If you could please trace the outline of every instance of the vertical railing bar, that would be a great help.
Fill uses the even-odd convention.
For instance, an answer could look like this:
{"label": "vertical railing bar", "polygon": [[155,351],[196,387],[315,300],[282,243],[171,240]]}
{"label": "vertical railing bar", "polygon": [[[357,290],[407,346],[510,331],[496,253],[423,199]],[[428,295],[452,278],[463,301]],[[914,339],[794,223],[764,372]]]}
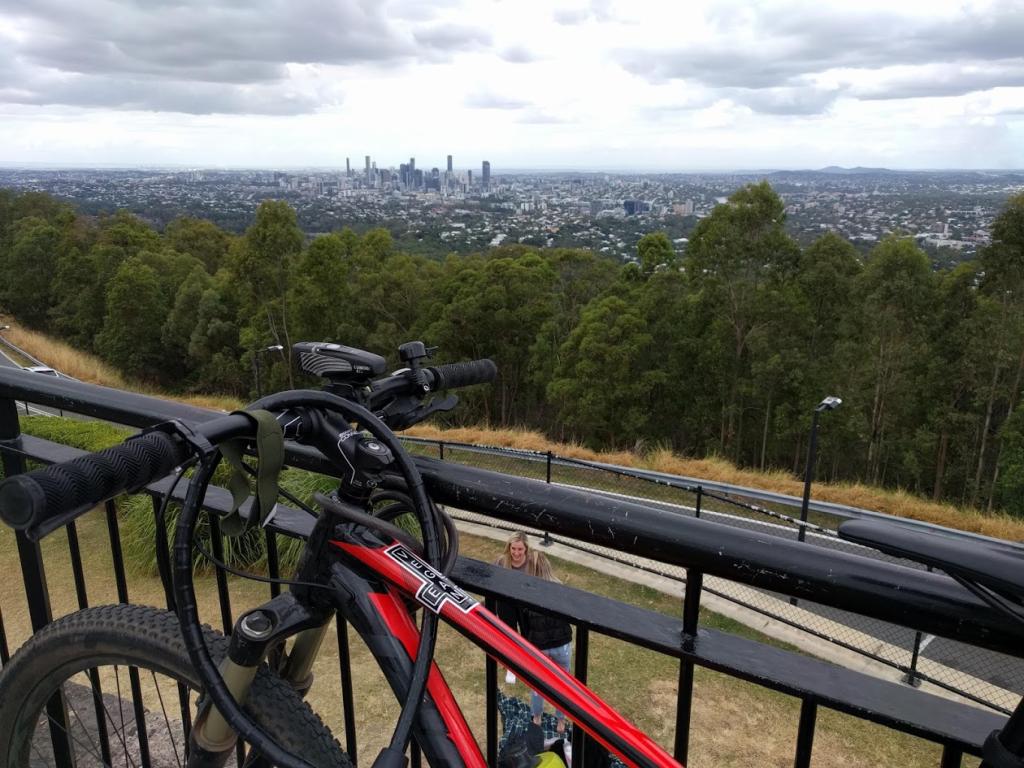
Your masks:
{"label": "vertical railing bar", "polygon": [[173,579],[170,560],[169,541],[167,534],[166,519],[162,511],[162,499],[156,495],[151,495],[154,516],[156,556],[158,571],[164,592],[166,606],[171,612],[176,612],[176,602],[173,589]]}
{"label": "vertical railing bar", "polygon": [[[22,531],[17,531],[16,539],[32,630],[36,632],[52,620],[52,613],[40,544],[29,541]],[[47,702],[46,708],[50,722],[49,726],[55,762],[58,768],[71,768],[74,764],[67,735],[68,720],[66,703],[61,691]],[[20,426],[16,400],[3,398],[0,402],[0,442],[10,442],[15,447],[20,447]],[[2,463],[5,477],[26,472],[26,461],[22,455],[2,451]]]}
{"label": "vertical railing bar", "polygon": [[915,635],[912,650],[912,655],[908,671],[903,677],[903,681],[913,687],[917,687],[921,684],[917,676],[917,667],[923,636],[922,631],[915,631]]}
{"label": "vertical railing bar", "polygon": [[577,626],[576,649],[576,656],[574,664],[574,675],[581,683],[586,684],[588,675],[589,651],[589,626],[581,623]]}
{"label": "vertical railing bar", "polygon": [[[97,734],[101,753],[101,757],[105,764],[110,764],[111,754],[103,701],[103,692],[98,670],[94,668],[87,671],[89,678],[96,718]],[[88,598],[84,574],[84,570],[76,524],[73,520],[65,526],[78,605],[80,610],[88,607]]]}
{"label": "vertical railing bar", "polygon": [[794,764],[794,768],[810,768],[816,724],[817,704],[813,698],[809,697],[802,700],[801,707]]}
{"label": "vertical railing bar", "polygon": [[[486,757],[488,766],[496,766],[498,749],[497,723],[498,719],[497,696],[498,685],[497,676],[497,663],[489,656],[485,656],[485,684],[486,688],[485,707],[486,739]],[[485,599],[485,608],[495,614],[497,610],[496,600],[488,595]]]}
{"label": "vertical railing bar", "polygon": [[[574,671],[574,676],[585,685],[587,681],[589,662],[589,625],[581,623],[577,625]],[[572,734],[572,761],[579,766],[586,766],[586,754],[588,747],[588,738],[581,728],[576,727],[574,723]]]}
{"label": "vertical railing bar", "polygon": [[694,677],[694,664],[688,660],[681,660],[680,665],[677,699],[677,710],[674,749],[674,758],[683,765],[687,764],[688,754],[688,745],[692,704],[692,697]]}
{"label": "vertical railing bar", "polygon": [[151,759],[148,740],[148,732],[138,670],[136,667],[129,667],[130,686],[132,693],[138,742],[140,753],[140,763],[143,768],[149,768],[151,764]]}
{"label": "vertical railing bar", "polygon": [[939,768],[961,768],[963,753],[960,748],[952,744],[944,744]]}
{"label": "vertical railing bar", "polygon": [[90,679],[93,701],[100,744],[101,756],[103,765],[112,765],[112,754],[110,750],[106,719],[105,714],[106,712],[98,669],[94,668],[87,671]]}
{"label": "vertical railing bar", "polygon": [[76,525],[73,521],[64,526],[68,540],[69,552],[79,609],[88,608],[88,600],[80,548]]}
{"label": "vertical railing bar", "polygon": [[[217,566],[215,573],[223,631],[225,635],[231,635],[233,624],[229,590],[226,572]],[[215,515],[208,515],[212,555],[218,560],[224,562],[224,553],[223,540],[219,524],[219,518]]]}
{"label": "vertical railing bar", "polygon": [[445,444],[442,440],[438,442],[439,455],[439,459],[443,461],[445,458]]}
{"label": "vertical railing bar", "polygon": [[10,658],[9,648],[3,620],[2,606],[0,609],[0,665],[6,666]]}
{"label": "vertical railing bar", "polygon": [[357,764],[357,744],[350,654],[348,638],[348,625],[341,613],[336,612],[336,630],[339,660],[339,669],[342,692],[342,698],[346,746],[346,750],[354,766]]}
{"label": "vertical railing bar", "polygon": [[116,591],[119,603],[127,604],[129,600],[126,577],[117,518],[117,509],[114,501],[108,500],[105,504],[106,518],[112,554],[112,563],[114,571]]}
{"label": "vertical railing bar", "polygon": [[[156,554],[158,569],[164,591],[165,600],[168,610],[175,612],[177,608],[173,590],[173,580],[170,560],[169,543],[162,499],[155,494],[151,496],[154,516]],[[177,686],[186,757],[187,757],[192,722],[188,687],[179,682]]]}
{"label": "vertical railing bar", "polygon": [[[108,500],[105,504],[106,517],[112,557],[118,601],[126,605],[129,601],[125,566],[117,516],[117,508],[114,500]],[[148,740],[148,733],[137,667],[129,667],[129,675],[140,755],[140,762],[143,768],[148,768],[151,764]]]}
{"label": "vertical railing bar", "polygon": [[684,597],[683,620],[683,635],[693,638],[697,636],[700,604],[702,592],[703,572],[689,567],[686,571],[686,579]]}
{"label": "vertical railing bar", "polygon": [[[276,533],[267,527],[264,527],[266,546],[268,571],[270,578],[275,579],[280,578],[280,565],[278,544]],[[277,597],[281,592],[281,584],[274,582],[270,582],[270,594],[272,598]]]}
{"label": "vertical railing bar", "polygon": [[[52,615],[45,575],[45,570],[39,543],[29,541],[23,531],[17,531],[16,536],[33,633],[38,631],[52,620]],[[55,761],[59,768],[71,768],[74,764],[67,735],[68,731],[67,707],[62,692],[58,691],[48,702],[46,706]],[[10,473],[9,468],[5,467],[5,472]]]}
{"label": "vertical railing bar", "polygon": [[[692,699],[695,669],[692,660],[685,658],[680,661],[680,667],[677,700],[676,728],[674,746],[674,756],[681,763],[686,764],[688,756],[689,737],[692,713]],[[703,575],[701,571],[689,567],[686,571],[686,579],[684,596],[682,642],[684,649],[691,648],[698,633],[700,603],[702,591]]]}
{"label": "vertical railing bar", "polygon": [[698,486],[696,491],[695,512],[695,518],[700,518],[702,509],[703,486]]}
{"label": "vertical railing bar", "polygon": [[[917,667],[923,638],[923,634],[920,630],[916,631],[912,651],[912,655],[909,668],[902,680],[913,687],[918,687],[920,684],[920,679],[917,675]],[[928,572],[933,572],[933,566],[926,566]]]}

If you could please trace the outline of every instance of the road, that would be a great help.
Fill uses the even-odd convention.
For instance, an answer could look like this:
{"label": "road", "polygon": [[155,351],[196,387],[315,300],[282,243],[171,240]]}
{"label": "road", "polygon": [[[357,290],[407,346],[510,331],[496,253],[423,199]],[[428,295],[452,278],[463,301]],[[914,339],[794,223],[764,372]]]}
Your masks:
{"label": "road", "polygon": [[[53,416],[58,415],[62,416],[63,412],[57,409],[45,408],[32,404],[19,402],[18,407],[24,411],[27,415],[36,415]],[[21,368],[23,367],[17,363],[2,350],[0,350],[0,365],[8,367]],[[43,374],[37,374],[42,376]]]}

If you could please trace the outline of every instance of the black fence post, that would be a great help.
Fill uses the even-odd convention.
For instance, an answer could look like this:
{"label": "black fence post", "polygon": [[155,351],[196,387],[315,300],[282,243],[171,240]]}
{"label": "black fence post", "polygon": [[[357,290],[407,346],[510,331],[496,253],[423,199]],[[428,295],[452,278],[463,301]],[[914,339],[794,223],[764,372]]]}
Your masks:
{"label": "black fence post", "polygon": [[[486,758],[488,766],[497,766],[498,749],[497,723],[498,719],[497,696],[498,685],[497,678],[497,665],[493,658],[485,656],[485,677],[486,693],[485,702],[486,710],[485,714],[486,726]],[[492,597],[486,597],[485,606],[491,613],[496,613],[496,600]]]}
{"label": "black fence post", "polygon": [[916,631],[912,651],[912,656],[909,669],[902,680],[913,687],[920,687],[920,679],[917,675],[917,666],[923,634],[919,631]]}
{"label": "black fence post", "polygon": [[[22,531],[17,531],[16,538],[32,629],[36,632],[53,620],[40,544],[29,541]],[[51,698],[46,707],[55,762],[61,768],[74,766],[67,735],[68,731],[67,707],[62,694],[59,692]],[[20,448],[20,426],[16,402],[12,399],[2,399],[0,403],[0,447]],[[3,450],[2,461],[5,477],[26,472],[26,462],[23,456]]]}
{"label": "black fence post", "polygon": [[816,725],[817,703],[811,698],[806,698],[802,700],[798,731],[794,768],[810,768],[814,734]]}
{"label": "black fence post", "polygon": [[[587,681],[589,660],[589,626],[581,623],[577,625],[574,670],[574,676],[585,685]],[[579,766],[587,766],[586,758],[588,738],[582,729],[574,725],[572,733],[572,762]]]}
{"label": "black fence post", "polygon": [[443,441],[438,441],[439,459],[443,461],[445,458],[445,445]]}
{"label": "black fence post", "polygon": [[[912,652],[912,656],[909,669],[902,680],[913,687],[919,687],[921,681],[917,673],[917,668],[923,637],[923,633],[916,630]],[[933,571],[932,566],[927,566],[928,573]]]}
{"label": "black fence post", "polygon": [[963,755],[962,750],[952,745],[946,744],[943,748],[940,765],[940,768],[961,768]]}
{"label": "black fence post", "polygon": [[[551,484],[552,464],[552,457],[553,455],[551,451],[546,451],[546,483]],[[553,543],[549,531],[544,531],[543,537],[540,543],[541,546],[550,547]]]}
{"label": "black fence post", "polygon": [[703,490],[702,486],[698,486],[696,491],[695,514],[695,518],[700,518],[701,514],[702,502]]}
{"label": "black fence post", "polygon": [[[692,697],[694,678],[694,663],[685,659],[680,662],[680,670],[677,700],[677,711],[674,753],[676,760],[685,765],[687,761],[689,735],[692,707]],[[686,581],[684,597],[682,643],[684,648],[692,646],[698,631],[700,600],[702,589],[703,573],[690,567],[686,573]]]}
{"label": "black fence post", "polygon": [[339,610],[336,614],[336,629],[339,658],[339,666],[346,744],[346,750],[354,766],[357,764],[357,744],[354,702],[351,668],[351,658],[348,639],[348,624]]}

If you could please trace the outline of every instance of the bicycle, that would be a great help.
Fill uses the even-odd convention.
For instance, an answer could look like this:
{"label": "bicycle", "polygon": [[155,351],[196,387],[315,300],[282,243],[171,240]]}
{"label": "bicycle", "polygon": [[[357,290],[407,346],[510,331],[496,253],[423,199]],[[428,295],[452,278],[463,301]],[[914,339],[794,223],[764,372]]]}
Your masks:
{"label": "bicycle", "polygon": [[[122,491],[134,492],[175,471],[193,470],[173,541],[176,614],[139,606],[109,606],[81,611],[53,622],[28,641],[0,673],[0,703],[21,696],[21,707],[0,706],[0,757],[3,765],[20,768],[47,757],[44,724],[50,728],[53,751],[76,750],[77,765],[128,763],[137,750],[144,765],[154,760],[148,732],[122,727],[111,748],[106,730],[121,697],[102,693],[112,667],[119,687],[119,666],[135,667],[153,675],[149,701],[158,700],[168,729],[171,725],[163,692],[180,707],[184,743],[170,742],[177,765],[220,766],[246,742],[245,766],[350,766],[333,735],[304,701],[313,662],[331,617],[337,612],[363,637],[402,707],[391,741],[373,763],[381,768],[399,768],[412,737],[432,766],[484,766],[485,760],[458,705],[432,658],[440,617],[564,712],[575,727],[630,766],[679,766],[666,751],[528,643],[447,578],[458,554],[458,534],[449,516],[429,499],[411,458],[392,432],[454,407],[454,396],[428,400],[432,393],[488,382],[497,372],[490,360],[430,367],[425,345],[415,341],[399,348],[405,368],[386,377],[383,357],[339,345],[302,343],[295,346],[302,369],[327,379],[324,391],[304,390],[274,394],[256,401],[247,413],[233,414],[193,427],[172,421],[96,454],[9,478],[0,485],[0,518],[36,540]],[[316,497],[322,512],[306,511],[315,518],[290,590],[237,617],[230,640],[200,626],[193,584],[193,539],[203,497],[223,454],[234,455],[240,469],[256,476],[262,515],[270,513],[268,474],[280,462],[285,438],[315,447],[337,466],[342,479],[334,494]],[[1020,573],[996,575],[980,561],[963,561],[912,536],[898,541],[903,554],[946,569],[999,603],[997,610],[1015,612],[1003,603],[1024,593]],[[990,737],[992,756],[1022,752],[1020,706],[1001,736]],[[846,534],[874,546],[893,546],[890,535],[854,526]],[[232,441],[242,441],[258,455],[257,470],[240,461]],[[416,518],[418,537],[395,522],[409,514]],[[190,710],[191,691],[201,692],[193,721]],[[425,608],[417,628],[414,606]],[[162,689],[156,673],[170,678]]]}

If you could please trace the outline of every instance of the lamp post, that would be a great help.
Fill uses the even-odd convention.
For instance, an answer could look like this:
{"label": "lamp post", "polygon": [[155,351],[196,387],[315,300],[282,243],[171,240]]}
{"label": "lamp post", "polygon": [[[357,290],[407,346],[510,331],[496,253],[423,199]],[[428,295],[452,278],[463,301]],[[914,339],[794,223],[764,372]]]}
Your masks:
{"label": "lamp post", "polygon": [[804,478],[804,486],[801,510],[801,525],[798,532],[798,541],[804,541],[805,537],[809,503],[810,490],[815,468],[818,419],[822,412],[833,410],[843,403],[839,397],[829,396],[824,399],[814,408]]}
{"label": "lamp post", "polygon": [[257,399],[262,398],[260,371],[260,355],[267,352],[279,352],[283,350],[283,345],[272,345],[255,351],[253,361],[254,361],[255,381]]}

